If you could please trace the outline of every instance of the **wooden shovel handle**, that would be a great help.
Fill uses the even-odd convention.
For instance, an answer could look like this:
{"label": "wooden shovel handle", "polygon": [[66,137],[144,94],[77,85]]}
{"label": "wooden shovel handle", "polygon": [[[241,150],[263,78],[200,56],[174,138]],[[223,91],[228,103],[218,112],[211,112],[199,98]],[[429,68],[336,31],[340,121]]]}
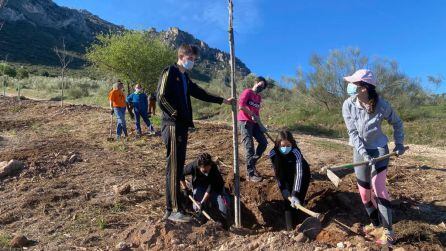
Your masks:
{"label": "wooden shovel handle", "polygon": [[[356,166],[365,165],[369,163],[368,161],[363,161],[361,162],[360,162],[345,164],[331,167],[328,169],[333,170],[345,168],[352,168]],[[388,154],[375,158],[375,161],[380,161],[397,155],[396,152],[393,152]],[[410,147],[405,147],[405,150],[408,150],[409,148]]]}
{"label": "wooden shovel handle", "polygon": [[264,132],[267,137],[274,143],[275,141],[271,135],[266,131],[267,132]]}
{"label": "wooden shovel handle", "polygon": [[191,195],[189,195],[189,199],[199,208],[205,217],[209,220],[213,221],[213,219],[209,216],[211,215],[207,214],[204,210],[201,210],[201,205],[199,204],[198,203]]}
{"label": "wooden shovel handle", "polygon": [[[309,215],[318,219],[319,220],[321,220],[322,216],[320,213],[317,213],[310,210],[306,208],[299,204],[295,204],[295,207],[305,213]],[[288,197],[288,199],[291,203],[291,197]]]}

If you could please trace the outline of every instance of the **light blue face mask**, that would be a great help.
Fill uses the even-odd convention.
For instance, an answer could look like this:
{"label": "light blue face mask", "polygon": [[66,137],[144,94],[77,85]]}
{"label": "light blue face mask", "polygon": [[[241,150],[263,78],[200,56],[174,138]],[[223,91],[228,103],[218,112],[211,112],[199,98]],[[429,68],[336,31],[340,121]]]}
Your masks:
{"label": "light blue face mask", "polygon": [[194,62],[190,60],[186,60],[183,64],[183,67],[187,70],[191,70],[193,68],[194,64]]}
{"label": "light blue face mask", "polygon": [[280,147],[280,152],[285,155],[289,153],[292,149],[292,147],[290,146],[286,146],[288,147]]}
{"label": "light blue face mask", "polygon": [[347,91],[348,95],[353,96],[357,94],[357,88],[358,86],[352,83],[348,83],[347,87]]}

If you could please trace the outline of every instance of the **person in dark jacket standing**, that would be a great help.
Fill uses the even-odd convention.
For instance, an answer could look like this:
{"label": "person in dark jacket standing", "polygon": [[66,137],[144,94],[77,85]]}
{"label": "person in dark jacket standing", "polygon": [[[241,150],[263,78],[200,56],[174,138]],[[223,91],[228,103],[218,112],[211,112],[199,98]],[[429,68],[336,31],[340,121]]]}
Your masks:
{"label": "person in dark jacket standing", "polygon": [[[210,209],[213,217],[222,223],[224,227],[228,227],[229,219],[230,206],[229,204],[230,200],[225,190],[223,177],[221,175],[218,167],[212,159],[211,155],[207,153],[202,153],[196,159],[185,166],[184,171],[184,176],[192,175],[192,182],[193,196],[200,206],[200,208],[194,205],[194,209],[198,210],[202,209],[206,210]],[[187,187],[185,180],[182,181],[183,187]]]}
{"label": "person in dark jacket standing", "polygon": [[[270,160],[271,160],[275,175],[279,188],[284,199],[285,209],[287,211],[292,211],[291,208],[294,208],[296,204],[303,205],[310,182],[310,168],[297,145],[296,141],[289,131],[281,131],[276,139],[274,148],[270,151],[269,156]],[[295,217],[297,215],[297,211],[293,209]]]}
{"label": "person in dark jacket standing", "polygon": [[166,212],[163,218],[178,222],[186,222],[190,221],[190,217],[186,216],[181,207],[179,197],[180,191],[180,182],[183,178],[183,171],[186,154],[188,135],[188,128],[194,127],[192,116],[192,109],[190,95],[203,101],[221,104],[233,104],[233,99],[227,99],[209,94],[190,79],[187,72],[192,69],[198,53],[197,47],[190,45],[181,45],[178,50],[178,59],[177,63],[168,67],[163,70],[158,86],[157,93],[157,100],[162,113],[161,132],[163,141],[166,147]]}
{"label": "person in dark jacket standing", "polygon": [[135,124],[137,132],[137,136],[141,136],[142,133],[141,129],[140,120],[140,116],[149,129],[149,133],[152,134],[154,133],[154,129],[150,121],[148,113],[148,99],[147,95],[143,92],[142,86],[138,83],[135,87],[135,92],[127,96],[126,101],[128,103],[132,104],[135,117]]}

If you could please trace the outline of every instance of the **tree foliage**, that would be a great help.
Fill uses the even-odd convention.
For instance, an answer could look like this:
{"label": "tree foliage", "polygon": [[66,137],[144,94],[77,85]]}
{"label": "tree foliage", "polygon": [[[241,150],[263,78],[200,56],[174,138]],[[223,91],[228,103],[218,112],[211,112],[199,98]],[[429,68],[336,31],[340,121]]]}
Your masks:
{"label": "tree foliage", "polygon": [[308,97],[327,110],[338,110],[344,101],[348,96],[346,90],[347,83],[342,78],[352,74],[357,70],[363,68],[367,68],[372,70],[377,78],[378,82],[377,89],[382,96],[391,101],[393,105],[399,108],[405,108],[429,102],[430,98],[422,88],[419,79],[414,79],[401,72],[396,61],[378,58],[372,60],[362,54],[358,48],[334,49],[325,57],[317,54],[312,55],[310,62],[310,70],[306,73],[299,69],[296,77],[283,79],[284,81],[293,84],[295,92],[299,95]]}
{"label": "tree foliage", "polygon": [[25,68],[21,67],[17,70],[17,76],[15,76],[19,79],[24,79],[29,77],[29,73]]}
{"label": "tree foliage", "polygon": [[16,69],[13,67],[5,63],[0,63],[0,74],[2,75],[6,75],[10,77],[16,77],[17,73]]}
{"label": "tree foliage", "polygon": [[156,85],[162,70],[168,65],[175,61],[175,52],[157,39],[149,38],[145,33],[136,31],[127,31],[119,34],[103,35],[97,36],[97,42],[90,47],[87,52],[87,59],[102,71],[132,84],[138,83],[143,85],[146,90],[153,91],[156,89]]}

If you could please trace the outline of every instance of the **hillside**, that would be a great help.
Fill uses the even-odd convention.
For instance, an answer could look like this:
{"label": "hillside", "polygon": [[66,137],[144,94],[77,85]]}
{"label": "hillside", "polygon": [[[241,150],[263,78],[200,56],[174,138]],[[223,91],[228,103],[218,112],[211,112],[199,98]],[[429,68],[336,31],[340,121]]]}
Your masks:
{"label": "hillside", "polygon": [[[33,64],[49,65],[52,66],[58,65],[58,60],[52,49],[57,46],[61,47],[62,39],[64,39],[68,50],[80,55],[85,51],[85,47],[90,44],[98,33],[122,30],[123,28],[110,23],[101,19],[85,10],[79,11],[59,6],[50,0],[9,0],[4,8],[0,10],[0,19],[5,22],[3,29],[0,32],[0,57],[3,59],[8,54],[8,61]],[[83,65],[84,61],[78,58],[73,64],[74,67],[79,67]]]}
{"label": "hillside", "polygon": [[[53,50],[56,46],[60,47],[64,38],[68,50],[72,51],[77,58],[71,67],[80,68],[84,66],[86,62],[83,58],[86,49],[94,40],[96,35],[100,33],[118,32],[125,28],[106,21],[85,10],[77,10],[59,6],[50,0],[9,0],[4,8],[0,9],[0,21],[5,22],[4,26],[0,33],[0,59],[4,59],[7,55],[10,62],[52,66],[58,66],[59,62]],[[174,49],[183,43],[193,43],[200,47],[201,59],[194,74],[199,79],[206,81],[214,77],[225,77],[229,55],[217,49],[211,48],[203,41],[197,39],[190,34],[175,28],[171,28],[166,31],[157,32],[151,28],[147,33],[154,37],[159,37]],[[237,64],[237,71],[242,76],[246,76],[251,71],[238,59]]]}
{"label": "hillside", "polygon": [[[137,250],[241,250],[309,250],[335,248],[339,242],[352,250],[379,250],[373,242],[358,233],[358,225],[366,221],[366,212],[361,205],[353,173],[346,174],[339,188],[335,188],[325,176],[318,173],[319,168],[351,161],[351,148],[346,145],[346,141],[335,141],[295,133],[305,157],[311,165],[312,180],[307,197],[307,208],[324,214],[322,231],[314,241],[305,241],[297,230],[286,231],[280,193],[269,162],[265,155],[259,160],[258,169],[266,178],[260,184],[245,182],[245,169],[241,167],[242,221],[243,228],[226,231],[211,223],[202,226],[196,222],[189,224],[175,224],[159,221],[164,209],[164,148],[160,136],[146,136],[126,142],[107,142],[109,114],[106,109],[82,105],[69,105],[62,108],[56,102],[24,100],[20,102],[12,98],[0,97],[0,162],[15,159],[25,162],[25,168],[19,175],[0,178],[0,249],[9,247],[9,242],[13,236],[23,235],[32,240],[33,250],[112,250],[118,243],[130,245]],[[394,212],[394,225],[397,236],[396,246],[409,250],[442,250],[446,244],[446,197],[444,193],[446,176],[446,156],[442,149],[409,145],[411,149],[403,157],[392,160],[389,169],[388,181]],[[220,158],[220,167],[229,190],[233,189],[231,127],[223,123],[198,122],[197,129],[190,133],[187,161],[192,160],[198,153],[206,151]],[[114,187],[122,187],[130,184],[130,191],[118,193]],[[244,158],[240,157],[241,166],[244,167]],[[302,213],[300,220],[306,219]]]}

